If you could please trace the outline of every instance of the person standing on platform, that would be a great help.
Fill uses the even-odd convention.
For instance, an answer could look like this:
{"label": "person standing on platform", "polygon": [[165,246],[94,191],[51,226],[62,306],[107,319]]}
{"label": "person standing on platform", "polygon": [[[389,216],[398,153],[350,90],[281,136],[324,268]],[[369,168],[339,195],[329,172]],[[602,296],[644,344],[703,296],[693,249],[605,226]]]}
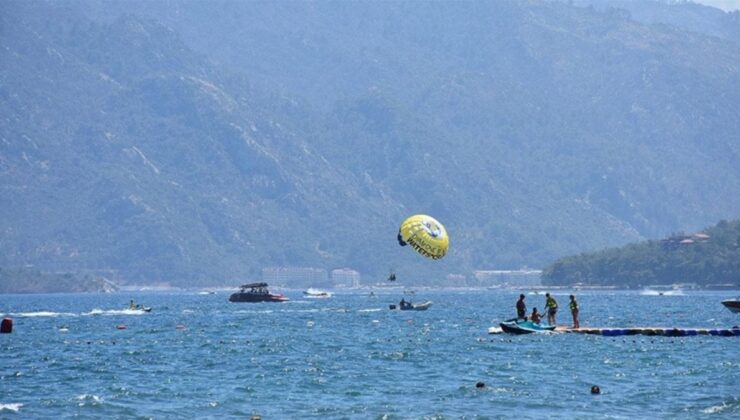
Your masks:
{"label": "person standing on platform", "polygon": [[556,316],[558,305],[556,300],[549,294],[551,293],[546,293],[546,302],[545,306],[547,313],[548,324],[552,325],[556,325]]}
{"label": "person standing on platform", "polygon": [[570,301],[569,305],[571,312],[573,320],[573,328],[575,329],[580,328],[579,319],[579,308],[578,304],[574,295],[570,295]]}

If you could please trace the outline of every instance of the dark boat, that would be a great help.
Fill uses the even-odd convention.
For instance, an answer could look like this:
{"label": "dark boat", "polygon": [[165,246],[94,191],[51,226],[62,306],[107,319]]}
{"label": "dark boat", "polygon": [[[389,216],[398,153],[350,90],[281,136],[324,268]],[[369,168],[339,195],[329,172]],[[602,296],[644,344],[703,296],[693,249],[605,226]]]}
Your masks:
{"label": "dark boat", "polygon": [[550,332],[554,331],[555,326],[553,325],[534,323],[531,321],[513,320],[510,320],[499,323],[504,333],[523,334],[535,333]]}
{"label": "dark boat", "polygon": [[723,305],[731,311],[735,313],[740,313],[740,298],[735,298],[737,299],[731,299],[723,301],[722,302]]}
{"label": "dark boat", "polygon": [[234,293],[229,297],[229,301],[234,302],[283,302],[289,300],[288,298],[281,294],[273,294],[269,292],[267,283],[259,282],[261,283],[254,283],[242,285],[239,292]]}

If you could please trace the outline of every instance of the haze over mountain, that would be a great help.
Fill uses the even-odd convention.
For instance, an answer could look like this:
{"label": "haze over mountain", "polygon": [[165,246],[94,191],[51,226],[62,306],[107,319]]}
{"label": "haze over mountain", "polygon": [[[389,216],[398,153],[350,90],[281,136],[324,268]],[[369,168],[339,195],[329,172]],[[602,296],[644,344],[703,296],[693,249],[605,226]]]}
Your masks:
{"label": "haze over mountain", "polygon": [[[618,10],[626,14],[631,18],[639,22],[652,25],[661,25],[717,37],[733,41],[740,42],[740,2],[735,2],[734,7],[730,7],[730,0],[725,4],[714,7],[711,0],[696,1],[684,0],[611,0],[607,1],[599,0],[571,0],[572,4],[591,7],[603,12],[609,11],[613,13]],[[725,12],[718,7],[725,7],[729,13]],[[722,0],[716,0],[718,4]]]}
{"label": "haze over mountain", "polygon": [[[33,267],[51,271],[111,271],[120,281],[140,283],[165,281],[175,285],[219,285],[259,278],[263,266],[352,267],[369,283],[383,278],[392,267],[402,280],[443,284],[446,273],[470,274],[473,270],[542,267],[563,256],[663,236],[676,231],[693,231],[740,214],[740,43],[730,35],[721,37],[682,27],[638,21],[622,10],[590,8],[561,2],[368,2],[174,1],[80,2],[4,1],[0,11],[0,267]],[[426,212],[445,224],[451,236],[451,251],[442,261],[430,261],[396,245],[395,234],[404,216]],[[689,8],[676,19],[699,18]]]}

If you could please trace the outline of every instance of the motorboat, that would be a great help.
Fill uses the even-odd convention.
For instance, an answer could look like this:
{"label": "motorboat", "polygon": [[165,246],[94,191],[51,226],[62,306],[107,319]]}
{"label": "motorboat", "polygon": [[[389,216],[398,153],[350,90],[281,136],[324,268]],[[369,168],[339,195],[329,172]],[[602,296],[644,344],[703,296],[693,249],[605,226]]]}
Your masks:
{"label": "motorboat", "polygon": [[427,310],[432,305],[432,301],[428,301],[430,300],[420,303],[412,303],[404,308],[401,308],[401,310],[413,310],[420,311]]}
{"label": "motorboat", "polygon": [[503,332],[517,334],[525,334],[536,333],[551,332],[555,330],[555,325],[537,323],[527,320],[508,320],[500,323],[500,326]]}
{"label": "motorboat", "polygon": [[[427,300],[427,301],[420,303],[414,303],[403,301],[401,303],[398,307],[398,309],[403,310],[408,310],[423,311],[428,309],[432,305],[432,301]],[[396,309],[396,305],[390,305],[390,309]]]}
{"label": "motorboat", "polygon": [[145,312],[151,312],[152,308],[147,306],[144,306],[140,304],[134,304],[132,300],[131,303],[128,308],[125,308],[130,311]]}
{"label": "motorboat", "polygon": [[740,298],[734,298],[736,299],[731,299],[722,301],[722,304],[733,313],[740,313]]}
{"label": "motorboat", "polygon": [[303,292],[304,296],[308,298],[327,298],[332,296],[332,293],[312,288],[310,288],[304,291]]}
{"label": "motorboat", "polygon": [[240,291],[230,295],[229,300],[231,302],[283,302],[289,300],[287,297],[282,294],[274,294],[269,292],[267,283],[262,282],[258,283],[251,283],[240,286]]}

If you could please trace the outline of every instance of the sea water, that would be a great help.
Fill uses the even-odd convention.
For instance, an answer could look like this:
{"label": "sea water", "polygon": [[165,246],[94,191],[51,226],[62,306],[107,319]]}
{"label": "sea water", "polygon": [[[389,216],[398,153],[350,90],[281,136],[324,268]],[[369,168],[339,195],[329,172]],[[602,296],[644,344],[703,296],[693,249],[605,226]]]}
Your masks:
{"label": "sea water", "polygon": [[[335,291],[330,299],[306,299],[300,291],[286,293],[291,300],[284,303],[229,303],[229,293],[203,294],[182,292],[0,296],[0,314],[14,319],[13,333],[0,335],[0,418],[241,418],[259,415],[263,419],[320,418],[324,419],[563,418],[740,418],[740,337],[693,336],[689,337],[630,336],[610,337],[574,334],[488,335],[487,329],[514,315],[519,290],[416,290],[414,295],[395,290]],[[685,292],[681,295],[645,295],[631,291],[580,292],[581,326],[614,327],[642,326],[727,328],[740,323],[740,317],[719,304],[729,293]],[[433,300],[428,311],[389,310],[403,297],[412,301]],[[560,304],[557,323],[570,324],[567,293],[554,293]],[[525,300],[529,309],[544,306],[544,295],[530,293]],[[130,298],[154,309],[149,313],[126,310]],[[590,394],[592,385],[600,386],[601,395]]]}

